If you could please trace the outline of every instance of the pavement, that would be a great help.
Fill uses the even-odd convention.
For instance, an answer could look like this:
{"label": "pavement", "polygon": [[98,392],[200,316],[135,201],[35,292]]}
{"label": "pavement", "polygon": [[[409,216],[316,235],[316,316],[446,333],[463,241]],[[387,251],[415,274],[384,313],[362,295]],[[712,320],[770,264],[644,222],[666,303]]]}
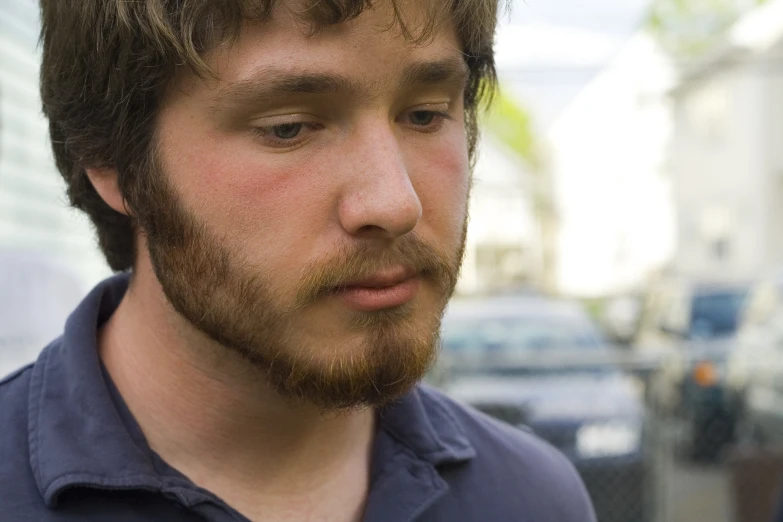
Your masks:
{"label": "pavement", "polygon": [[657,474],[657,515],[654,522],[740,522],[735,515],[734,496],[728,464],[724,461],[712,463],[697,463],[689,462],[677,454],[675,450],[679,430],[670,422],[658,420],[656,434],[657,440],[655,462]]}
{"label": "pavement", "polygon": [[735,522],[733,500],[727,470],[722,466],[698,466],[674,462],[663,480],[664,498],[663,512],[658,522]]}

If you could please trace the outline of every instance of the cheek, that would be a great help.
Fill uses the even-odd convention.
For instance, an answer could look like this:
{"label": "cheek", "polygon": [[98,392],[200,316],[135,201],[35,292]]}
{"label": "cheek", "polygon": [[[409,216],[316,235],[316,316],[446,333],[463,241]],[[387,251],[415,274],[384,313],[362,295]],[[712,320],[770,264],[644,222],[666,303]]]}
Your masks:
{"label": "cheek", "polygon": [[313,184],[307,173],[310,169],[308,160],[291,161],[255,150],[251,138],[220,139],[215,136],[204,140],[205,145],[191,152],[181,162],[179,171],[188,174],[181,180],[182,192],[188,194],[188,206],[204,217],[205,221],[217,223],[232,235],[258,239],[288,232],[289,241],[295,237],[293,229],[299,221],[309,222],[311,227],[316,227],[312,214],[323,211],[323,188]]}
{"label": "cheek", "polygon": [[466,212],[469,184],[469,163],[464,138],[457,137],[440,141],[437,146],[429,149],[426,154],[418,154],[411,176],[423,207],[423,222],[433,227],[453,229],[459,232]]}

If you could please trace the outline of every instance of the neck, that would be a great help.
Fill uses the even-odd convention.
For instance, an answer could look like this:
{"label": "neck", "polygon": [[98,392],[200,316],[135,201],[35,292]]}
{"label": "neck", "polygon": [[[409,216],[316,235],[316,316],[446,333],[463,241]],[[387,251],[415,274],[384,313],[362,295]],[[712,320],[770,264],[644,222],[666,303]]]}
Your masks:
{"label": "neck", "polygon": [[151,271],[142,269],[135,272],[131,285],[120,306],[101,331],[99,343],[102,360],[152,448],[165,460],[199,485],[220,494],[221,489],[236,492],[222,495],[227,499],[246,486],[258,502],[260,496],[290,496],[300,490],[312,491],[337,476],[363,476],[362,483],[368,482],[370,454],[374,430],[374,412],[369,409],[327,414],[312,405],[297,403],[282,397],[269,387],[260,370],[252,367],[232,350],[218,345],[192,329],[169,305]]}

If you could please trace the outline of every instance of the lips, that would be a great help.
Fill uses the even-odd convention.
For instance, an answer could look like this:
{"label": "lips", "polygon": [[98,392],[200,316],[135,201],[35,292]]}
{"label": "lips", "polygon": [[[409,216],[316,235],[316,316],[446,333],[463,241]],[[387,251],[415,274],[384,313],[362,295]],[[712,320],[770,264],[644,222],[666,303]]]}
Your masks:
{"label": "lips", "polygon": [[417,295],[420,285],[419,277],[415,270],[405,267],[400,267],[382,271],[365,278],[349,281],[335,289],[335,295],[349,308],[359,311],[371,312],[401,306],[411,301]]}
{"label": "lips", "polygon": [[342,288],[351,288],[355,287],[377,289],[391,287],[400,284],[416,275],[416,270],[409,268],[401,267],[399,268],[383,271],[364,279],[354,280],[339,286]]}

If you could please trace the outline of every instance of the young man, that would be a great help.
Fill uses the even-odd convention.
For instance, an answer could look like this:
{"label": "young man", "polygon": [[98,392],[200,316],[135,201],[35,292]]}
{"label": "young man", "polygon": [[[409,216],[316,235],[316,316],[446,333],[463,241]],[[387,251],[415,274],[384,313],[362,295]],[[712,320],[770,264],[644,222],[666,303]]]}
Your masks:
{"label": "young man", "polygon": [[73,203],[91,216],[108,261],[121,274],[97,287],[71,315],[63,336],[46,348],[36,363],[7,378],[0,388],[0,514],[9,521],[361,521],[592,521],[594,517],[583,487],[567,460],[537,439],[462,407],[418,383],[435,356],[440,317],[454,287],[462,255],[478,103],[493,81],[492,43],[498,0],[257,0],[42,0],[43,42],[42,93],[56,158]]}

